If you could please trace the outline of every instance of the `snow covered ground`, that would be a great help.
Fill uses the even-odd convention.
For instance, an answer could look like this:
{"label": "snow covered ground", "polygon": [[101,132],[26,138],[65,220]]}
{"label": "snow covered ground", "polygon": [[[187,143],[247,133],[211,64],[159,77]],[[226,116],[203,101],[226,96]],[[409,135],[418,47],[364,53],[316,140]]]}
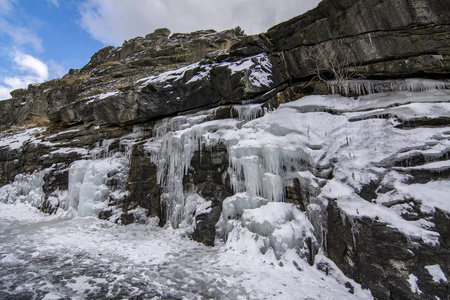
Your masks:
{"label": "snow covered ground", "polygon": [[[194,242],[185,236],[183,231],[157,227],[156,223],[140,224],[121,226],[92,217],[69,217],[63,212],[53,216],[45,215],[27,203],[5,204],[0,202],[0,299],[58,299],[115,298],[176,299],[371,299],[369,292],[361,290],[357,284],[343,276],[328,259],[320,255],[316,266],[311,267],[292,254],[292,264],[282,266],[269,260],[264,262],[264,256],[259,255],[255,257],[227,249],[224,245],[212,248]],[[328,273],[318,270],[317,265],[329,265]],[[354,294],[349,293],[349,284],[354,287]]]}

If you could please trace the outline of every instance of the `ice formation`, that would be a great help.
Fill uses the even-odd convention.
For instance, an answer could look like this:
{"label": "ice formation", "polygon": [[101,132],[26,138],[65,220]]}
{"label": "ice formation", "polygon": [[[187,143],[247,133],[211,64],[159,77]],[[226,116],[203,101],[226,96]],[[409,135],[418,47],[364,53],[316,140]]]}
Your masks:
{"label": "ice formation", "polygon": [[32,174],[19,174],[15,176],[14,182],[1,188],[0,189],[0,196],[1,202],[8,203],[25,202],[30,204],[35,207],[40,207],[44,200],[44,193],[42,187],[44,180],[45,171],[39,171]]}
{"label": "ice formation", "polygon": [[444,273],[439,265],[429,265],[431,266],[426,266],[425,268],[433,278],[434,283],[435,282],[439,282],[441,281],[445,282],[449,282],[448,281]]}
{"label": "ice formation", "polygon": [[87,216],[97,216],[103,210],[108,208],[109,199],[112,193],[111,189],[107,184],[107,180],[112,178],[113,176],[118,177],[123,189],[126,183],[128,169],[126,169],[128,163],[122,154],[118,153],[111,157],[94,160],[82,160],[74,162],[70,167],[69,171],[68,194],[68,200],[64,208],[66,210],[72,209],[76,211],[78,215],[82,217]]}
{"label": "ice formation", "polygon": [[[109,151],[112,140],[104,140],[92,149],[60,147],[53,151],[49,155],[73,153],[81,155],[84,159],[75,161],[70,165],[56,164],[47,169],[31,174],[18,174],[13,182],[0,188],[0,200],[6,203],[25,202],[39,208],[47,201],[47,205],[52,206],[52,211],[59,209],[66,211],[73,215],[82,216],[97,216],[103,210],[108,208],[109,202],[114,202],[126,196],[125,187],[128,179],[129,163],[132,146],[142,135],[140,126],[135,126],[132,133],[121,138],[119,142],[123,147],[123,152]],[[51,193],[47,198],[43,191],[44,175],[52,170],[56,170],[56,175],[66,168],[69,170],[69,176],[67,190],[57,190]],[[18,148],[17,143],[41,143],[35,132],[43,131],[39,129],[27,130],[15,137],[7,137],[4,144],[13,149]],[[42,144],[58,147],[58,144],[46,142]],[[12,144],[6,143],[12,139]],[[66,133],[72,130],[60,133]]]}
{"label": "ice formation", "polygon": [[[230,165],[228,172],[235,195],[224,201],[222,215],[217,227],[218,235],[222,237],[231,245],[235,245],[239,235],[257,235],[260,252],[267,252],[268,244],[277,257],[281,257],[286,249],[281,249],[274,241],[278,239],[291,247],[294,240],[306,240],[313,231],[317,242],[322,245],[325,227],[324,208],[330,199],[337,200],[340,207],[350,216],[366,216],[379,219],[402,231],[406,234],[416,236],[427,243],[436,244],[439,237],[437,233],[429,230],[429,224],[404,220],[399,212],[383,206],[386,200],[411,195],[425,188],[430,194],[422,205],[423,212],[438,206],[447,210],[447,201],[442,201],[442,195],[448,192],[447,184],[432,181],[415,189],[415,185],[404,185],[405,176],[394,168],[388,172],[385,167],[410,155],[419,149],[421,153],[428,156],[430,164],[421,166],[426,169],[447,168],[447,164],[434,162],[438,156],[450,149],[445,128],[421,128],[410,132],[396,126],[406,120],[414,122],[415,118],[437,118],[448,113],[448,90],[439,89],[443,84],[421,82],[408,84],[413,92],[405,91],[371,94],[354,99],[338,96],[310,96],[283,105],[275,111],[265,111],[253,104],[237,107],[240,118],[217,121],[206,121],[213,111],[205,111],[194,115],[164,119],[155,126],[155,138],[147,141],[146,148],[158,168],[158,178],[165,192],[163,198],[169,206],[168,217],[174,227],[183,222],[186,208],[186,196],[183,187],[183,177],[188,171],[194,152],[210,148],[220,141],[227,146]],[[276,231],[287,234],[281,238],[272,236],[273,224],[263,223],[259,226],[249,221],[250,211],[270,217],[265,208],[271,202],[279,202],[281,206],[290,207],[291,214],[307,216],[301,227],[314,229],[291,233],[286,230]],[[299,180],[303,191],[310,196],[303,213],[283,202],[286,197],[286,188],[292,185],[294,179]],[[396,189],[386,194],[380,193],[376,201],[371,202],[361,199],[360,191],[372,181],[384,180]],[[299,220],[286,218],[279,222],[286,225]],[[304,245],[295,244],[298,249],[305,249]],[[332,172],[335,179],[327,180]],[[421,83],[428,88],[417,88]],[[246,117],[246,112],[253,116]]]}
{"label": "ice formation", "polygon": [[[135,127],[133,134],[120,138],[121,152],[109,151],[112,140],[105,140],[92,149],[61,148],[52,153],[76,153],[84,157],[69,166],[69,182],[68,191],[56,191],[48,198],[62,208],[80,216],[92,216],[107,208],[110,203],[124,195],[132,146],[137,142],[142,143],[147,156],[157,167],[157,180],[162,189],[161,201],[167,206],[167,220],[173,228],[183,228],[191,232],[196,225],[196,216],[210,213],[212,205],[195,190],[185,190],[184,179],[191,167],[191,160],[196,152],[208,151],[220,143],[226,146],[229,164],[227,177],[234,194],[223,201],[221,215],[216,226],[217,244],[248,256],[304,270],[307,263],[314,264],[315,259],[322,259],[326,243],[326,208],[330,200],[335,202],[347,219],[366,217],[378,220],[414,239],[433,246],[439,245],[439,234],[432,230],[433,224],[425,218],[406,219],[401,216],[416,209],[425,215],[437,209],[449,211],[447,196],[450,191],[448,179],[432,180],[422,183],[410,183],[410,172],[447,172],[450,143],[448,127],[415,126],[415,122],[424,123],[450,117],[449,92],[446,82],[424,81],[403,81],[387,88],[399,91],[373,94],[384,82],[358,83],[354,86],[368,84],[368,94],[355,99],[337,95],[309,96],[282,105],[275,111],[264,110],[260,104],[246,103],[232,107],[229,119],[216,120],[216,109],[162,119],[156,122],[153,128],[153,137],[144,139],[141,127]],[[29,175],[18,175],[13,183],[0,188],[2,202],[29,202],[39,207],[44,199],[42,187],[45,170]],[[15,148],[24,143],[39,143],[33,131],[27,131],[15,137],[4,137],[0,142]],[[301,189],[302,203],[287,203],[288,191],[296,183]],[[363,190],[373,182],[384,188],[375,190],[372,198],[364,198]],[[436,266],[428,266],[427,270],[435,280],[446,280]],[[410,274],[409,281],[413,291],[419,292],[416,275]],[[417,156],[423,157],[424,163],[411,164]],[[163,76],[181,77],[180,70]],[[233,69],[245,68],[240,65],[229,65]],[[299,262],[293,256],[305,258]]]}
{"label": "ice formation", "polygon": [[428,79],[412,78],[407,79],[373,80],[362,80],[350,79],[342,83],[339,83],[335,81],[330,81],[328,84],[329,89],[333,94],[337,94],[341,93],[347,95],[353,94],[360,95],[394,91],[410,91],[415,92],[433,89],[448,89],[450,86],[450,81],[445,81]]}

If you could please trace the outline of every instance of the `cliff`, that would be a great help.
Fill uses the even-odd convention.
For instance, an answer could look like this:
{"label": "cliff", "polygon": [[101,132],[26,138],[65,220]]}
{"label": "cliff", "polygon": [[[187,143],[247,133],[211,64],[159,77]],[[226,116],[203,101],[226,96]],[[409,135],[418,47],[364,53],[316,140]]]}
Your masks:
{"label": "cliff", "polygon": [[239,239],[251,239],[262,253],[272,253],[281,262],[291,250],[324,274],[335,273],[333,266],[315,261],[317,253],[325,253],[345,275],[370,290],[376,299],[446,299],[448,292],[450,241],[450,211],[447,200],[449,181],[449,139],[450,9],[441,1],[325,0],[315,9],[278,25],[259,35],[238,37],[233,30],[221,32],[203,31],[187,34],[171,34],[166,28],[125,42],[121,48],[107,47],[98,51],[83,69],[72,70],[62,78],[12,92],[12,99],[0,102],[2,132],[0,143],[0,198],[3,202],[28,201],[51,214],[58,210],[71,211],[80,216],[94,215],[120,223],[145,222],[148,217],[157,216],[161,226],[170,224],[175,228],[186,228],[192,238],[212,247],[220,239],[236,251],[251,252],[239,245]]}

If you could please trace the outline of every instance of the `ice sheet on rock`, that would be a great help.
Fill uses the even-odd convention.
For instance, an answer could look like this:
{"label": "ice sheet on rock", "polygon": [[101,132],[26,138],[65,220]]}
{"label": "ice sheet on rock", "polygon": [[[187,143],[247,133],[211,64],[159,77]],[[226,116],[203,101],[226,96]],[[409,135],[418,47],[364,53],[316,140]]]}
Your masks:
{"label": "ice sheet on rock", "polygon": [[440,180],[438,181],[430,181],[426,183],[422,184],[413,184],[407,185],[399,183],[396,187],[403,194],[417,200],[421,202],[422,206],[421,209],[425,212],[433,212],[435,207],[447,212],[450,212],[450,181],[446,180]]}
{"label": "ice sheet on rock", "polygon": [[103,159],[91,160],[82,160],[74,162],[69,168],[68,201],[66,205],[65,210],[73,209],[80,216],[96,216],[99,212],[108,207],[108,201],[112,192],[108,186],[107,181],[110,176],[116,176],[119,183],[125,184],[128,171],[126,158],[120,154],[116,154],[115,156]]}
{"label": "ice sheet on rock", "polygon": [[198,61],[197,63],[192,64],[175,70],[172,70],[165,72],[145,78],[140,79],[137,83],[142,88],[150,84],[154,84],[161,85],[171,81],[176,81],[182,79],[186,71],[191,70],[195,70],[199,65]]}
{"label": "ice sheet on rock", "polygon": [[[241,60],[238,62],[228,62],[208,64],[202,64],[199,62],[174,70],[169,71],[142,79],[137,82],[137,83],[141,89],[150,84],[155,85],[162,89],[171,89],[172,87],[171,83],[177,81],[186,80],[186,84],[192,83],[210,76],[210,72],[215,66],[226,67],[231,70],[231,75],[236,73],[245,71],[249,73],[246,75],[250,84],[245,89],[252,90],[264,86],[270,86],[272,82],[272,65],[267,54],[265,53]],[[191,76],[190,78],[186,78],[187,75]]]}
{"label": "ice sheet on rock", "polygon": [[[404,219],[394,210],[387,207],[366,201],[360,198],[355,194],[348,193],[345,197],[344,194],[336,197],[339,206],[350,218],[354,217],[359,218],[364,216],[373,219],[375,219],[382,223],[386,223],[389,226],[397,229],[407,235],[413,237],[420,239],[426,244],[436,246],[440,244],[439,240],[440,238],[439,233],[431,230],[434,224],[427,222],[422,222],[425,220],[413,221],[409,221]],[[330,193],[328,197],[332,198],[333,197]],[[332,188],[331,192],[334,191]]]}
{"label": "ice sheet on rock", "polygon": [[[427,163],[423,165],[414,166],[410,167],[395,167],[392,169],[397,170],[409,171],[412,170],[421,170],[425,171],[426,170],[438,172],[442,172],[447,170],[450,169],[450,160],[445,160],[447,161],[437,161],[429,163]],[[439,158],[439,156],[443,154],[439,152],[435,155]]]}
{"label": "ice sheet on rock", "polygon": [[17,203],[15,202],[24,203],[29,203],[35,207],[40,207],[45,200],[45,196],[42,187],[44,183],[44,176],[47,171],[45,170],[43,171],[35,172],[32,174],[20,174],[16,175],[14,181],[10,184],[4,186],[0,188],[0,202],[7,203]]}
{"label": "ice sheet on rock", "polygon": [[271,75],[272,77],[272,64],[267,54],[263,53],[249,58],[244,59],[234,63],[221,63],[220,65],[228,67],[231,71],[232,76],[235,72],[249,71],[248,77],[251,84],[256,87],[266,86],[270,86],[272,82]]}
{"label": "ice sheet on rock", "polygon": [[83,156],[88,154],[88,150],[84,148],[75,148],[61,147],[49,153],[52,154],[64,154],[75,153]]}
{"label": "ice sheet on rock", "polygon": [[202,68],[199,73],[196,74],[189,79],[186,83],[187,84],[188,84],[201,80],[205,78],[210,78],[210,71],[212,67],[213,66],[207,65],[202,65]]}
{"label": "ice sheet on rock", "polygon": [[416,103],[436,103],[447,102],[450,98],[450,89],[440,90],[435,90],[431,89],[418,92],[407,92],[403,91],[391,92],[384,92],[375,94],[363,95],[355,99],[334,95],[315,95],[302,98],[301,100],[283,104],[283,106],[295,108],[301,112],[315,112],[330,111],[342,113],[363,112],[378,109],[385,109],[402,105],[406,105]]}
{"label": "ice sheet on rock", "polygon": [[353,113],[347,115],[351,116],[350,120],[357,120],[373,118],[384,118],[387,116],[400,118],[403,121],[407,121],[422,118],[450,117],[450,103],[413,103],[411,104],[407,104],[396,107],[388,107],[390,108],[376,110],[369,113]]}
{"label": "ice sheet on rock", "polygon": [[52,135],[47,138],[50,140],[51,140],[63,135],[70,134],[68,133],[73,133],[80,132],[80,129],[71,129],[63,131],[62,131]]}
{"label": "ice sheet on rock", "polygon": [[415,294],[422,294],[421,290],[419,288],[417,283],[418,279],[414,274],[410,274],[408,278],[408,282],[410,285],[411,291]]}
{"label": "ice sheet on rock", "polygon": [[95,101],[104,99],[112,96],[119,95],[120,92],[118,91],[113,91],[109,92],[100,94],[94,96],[93,99],[87,101],[86,104],[89,104]]}

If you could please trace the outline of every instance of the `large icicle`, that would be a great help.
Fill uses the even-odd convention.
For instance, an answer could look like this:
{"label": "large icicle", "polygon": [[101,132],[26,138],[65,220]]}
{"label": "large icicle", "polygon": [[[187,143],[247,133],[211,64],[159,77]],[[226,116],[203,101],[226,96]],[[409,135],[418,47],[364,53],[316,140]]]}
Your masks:
{"label": "large icicle", "polygon": [[67,210],[71,208],[75,210],[79,216],[95,216],[108,207],[108,202],[111,191],[107,184],[109,174],[127,174],[126,168],[127,164],[126,159],[120,152],[109,158],[94,160],[82,160],[74,162],[70,167],[69,171],[68,202],[65,208]]}
{"label": "large icicle", "polygon": [[167,217],[173,227],[178,227],[181,222],[185,220],[186,198],[183,188],[183,177],[189,171],[191,160],[195,152],[213,145],[218,141],[218,137],[215,133],[222,129],[233,129],[236,125],[236,120],[227,120],[207,121],[208,116],[214,115],[214,109],[189,116],[183,116],[172,118],[167,118],[160,121],[155,125],[154,132],[155,138],[147,141],[145,148],[150,154],[150,160],[158,166],[157,175],[157,180],[164,190],[160,200],[166,205]]}

